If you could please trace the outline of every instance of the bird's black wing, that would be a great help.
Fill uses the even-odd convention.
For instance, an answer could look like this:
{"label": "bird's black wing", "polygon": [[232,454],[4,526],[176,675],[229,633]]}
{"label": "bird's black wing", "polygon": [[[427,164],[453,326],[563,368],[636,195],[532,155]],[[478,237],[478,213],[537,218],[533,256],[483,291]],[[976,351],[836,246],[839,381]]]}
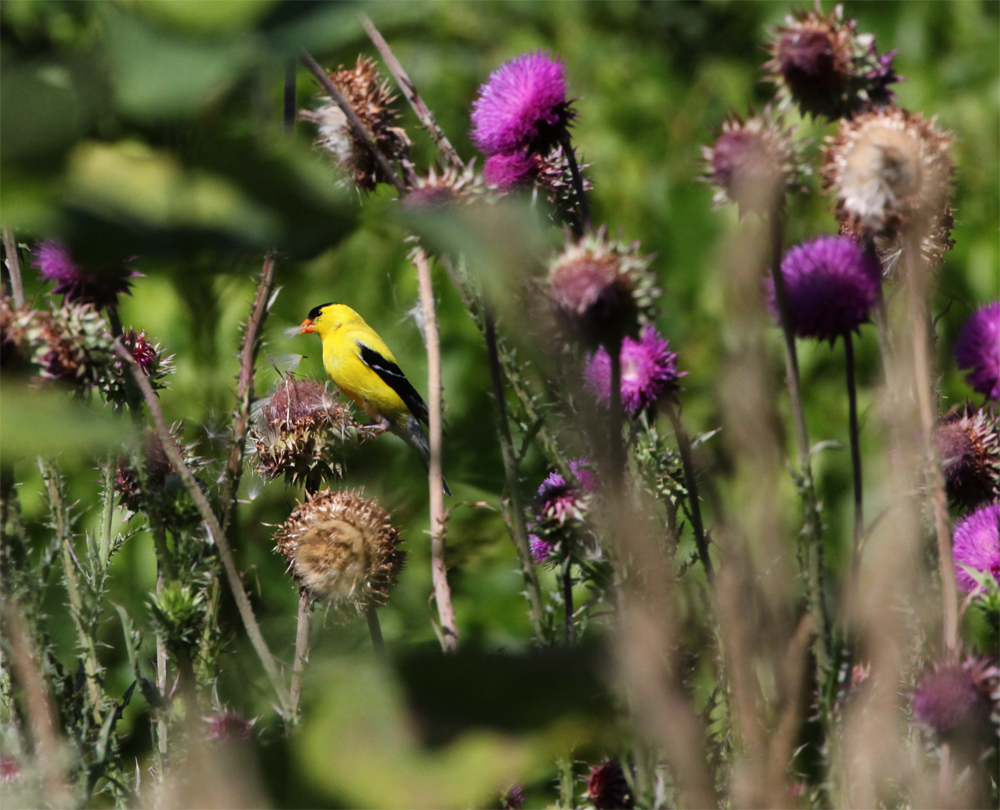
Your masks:
{"label": "bird's black wing", "polygon": [[412,414],[425,423],[428,421],[428,410],[424,400],[408,380],[398,365],[384,357],[377,351],[370,348],[359,341],[358,345],[362,361],[376,373],[391,388],[396,392],[406,405]]}

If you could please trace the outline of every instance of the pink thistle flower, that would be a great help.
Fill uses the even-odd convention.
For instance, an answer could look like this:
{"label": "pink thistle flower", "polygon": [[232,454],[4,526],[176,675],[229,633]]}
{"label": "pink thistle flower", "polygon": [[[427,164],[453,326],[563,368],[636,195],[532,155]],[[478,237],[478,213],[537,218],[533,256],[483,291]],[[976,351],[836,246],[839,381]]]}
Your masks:
{"label": "pink thistle flower", "polygon": [[37,244],[33,252],[33,263],[44,279],[56,283],[53,293],[64,295],[67,302],[79,300],[90,302],[98,309],[116,304],[119,294],[131,294],[130,278],[140,276],[138,272],[130,270],[123,263],[114,267],[103,268],[97,273],[78,265],[74,262],[65,244],[56,240],[47,240]]}
{"label": "pink thistle flower", "polygon": [[471,137],[478,150],[489,156],[524,149],[545,154],[560,140],[572,115],[566,96],[566,86],[562,59],[552,58],[547,50],[523,54],[501,65],[480,88],[479,95],[473,104]]}
{"label": "pink thistle flower", "polygon": [[508,190],[528,185],[538,176],[538,166],[531,156],[522,150],[491,155],[485,162],[483,171],[486,184],[497,186],[504,190]]}
{"label": "pink thistle flower", "polygon": [[987,659],[968,657],[962,661],[937,661],[925,674],[912,696],[914,717],[944,737],[955,731],[967,731],[984,722],[990,715],[1000,670]]}
{"label": "pink thistle flower", "polygon": [[598,810],[613,810],[621,808],[627,809],[634,807],[634,800],[621,764],[616,758],[597,766],[592,767],[587,783],[587,794],[594,806]]}
{"label": "pink thistle flower", "polygon": [[223,742],[246,741],[252,739],[252,724],[235,712],[224,712],[207,718],[207,726],[205,734],[206,740]]}
{"label": "pink thistle flower", "polygon": [[981,508],[966,518],[958,522],[955,528],[953,540],[953,556],[958,587],[965,593],[972,593],[978,589],[979,585],[967,569],[992,575],[994,579],[1000,582],[1000,503]]}
{"label": "pink thistle flower", "polygon": [[570,462],[570,469],[579,481],[582,488],[582,492],[573,484],[568,483],[558,471],[551,472],[540,486],[536,498],[537,510],[540,516],[554,520],[562,525],[571,519],[581,520],[588,507],[588,496],[597,488],[597,482],[593,475],[586,467],[589,463],[585,458]]}
{"label": "pink thistle flower", "polygon": [[544,540],[537,535],[531,534],[529,537],[530,550],[533,559],[536,564],[541,564],[547,562],[554,552],[553,544],[548,541]]}
{"label": "pink thistle flower", "polygon": [[994,400],[1000,400],[1000,301],[979,308],[964,324],[955,345],[954,354],[959,368],[972,370],[966,375],[966,380],[973,389]]}
{"label": "pink thistle flower", "polygon": [[[788,295],[792,330],[799,337],[811,337],[832,342],[840,335],[854,330],[868,320],[869,312],[881,297],[881,267],[876,257],[863,249],[849,238],[836,236],[819,236],[787,251],[781,267]],[[765,281],[772,311],[777,317],[777,305],[772,277]]]}
{"label": "pink thistle flower", "polygon": [[[656,403],[664,394],[677,390],[679,378],[685,374],[677,370],[677,354],[670,350],[668,340],[660,336],[652,326],[646,325],[641,330],[638,340],[627,337],[623,340],[620,353],[621,371],[621,395],[623,406],[629,414],[635,414]],[[611,367],[610,356],[605,348],[601,347],[589,360],[583,372],[589,386],[604,403],[610,400],[611,384]]]}

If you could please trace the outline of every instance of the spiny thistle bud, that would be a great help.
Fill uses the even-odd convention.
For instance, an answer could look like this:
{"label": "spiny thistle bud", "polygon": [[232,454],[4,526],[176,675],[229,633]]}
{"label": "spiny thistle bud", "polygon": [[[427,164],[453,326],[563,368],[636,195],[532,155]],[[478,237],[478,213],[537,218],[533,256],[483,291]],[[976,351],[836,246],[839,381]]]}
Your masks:
{"label": "spiny thistle bud", "polygon": [[439,208],[462,202],[472,202],[488,198],[488,193],[482,178],[477,175],[471,165],[463,169],[448,168],[439,175],[433,167],[426,177],[417,177],[410,190],[402,200],[403,207],[410,210]]}
{"label": "spiny thistle bud", "polygon": [[525,800],[525,791],[523,786],[519,784],[514,784],[501,793],[499,805],[504,810],[519,810],[522,806]]}
{"label": "spiny thistle bud", "polygon": [[817,11],[799,11],[785,18],[785,26],[778,26],[772,33],[767,49],[772,57],[763,67],[770,81],[777,85],[782,107],[796,103],[804,114],[823,115],[830,119],[847,117],[868,107],[886,105],[894,95],[888,86],[901,80],[892,68],[892,53],[878,56],[874,34],[857,34],[855,20],[844,20],[842,5],[837,5],[829,15],[822,15]]}
{"label": "spiny thistle bud", "polygon": [[108,381],[114,364],[113,345],[107,323],[101,314],[88,303],[67,303],[51,312],[39,310],[21,310],[15,314],[11,329],[21,336],[31,360],[39,372],[39,379],[67,382],[85,390],[95,387],[103,387]]}
{"label": "spiny thistle bud", "polygon": [[979,308],[963,325],[955,345],[954,352],[958,368],[970,369],[965,380],[978,392],[995,401],[1000,401],[1000,301]]}
{"label": "spiny thistle bud", "polygon": [[[555,204],[564,203],[569,206],[576,202],[570,163],[562,145],[558,145],[545,155],[521,150],[492,155],[485,161],[483,173],[485,181],[502,195],[534,186],[544,193],[549,202]],[[574,148],[574,157],[580,173],[591,164],[582,161]],[[581,179],[585,193],[593,188],[592,180],[581,174]]]}
{"label": "spiny thistle bud", "polygon": [[[881,275],[878,260],[848,237],[821,236],[789,249],[782,262],[781,269],[787,292],[792,332],[799,337],[833,341],[839,336],[857,329],[868,320],[869,312],[881,297]],[[773,278],[767,278],[765,284],[772,312],[779,317]]]}
{"label": "spiny thistle bud", "polygon": [[[354,69],[346,69],[341,65],[339,69],[330,73],[330,79],[368,130],[376,144],[389,160],[408,161],[411,143],[404,129],[391,125],[399,114],[390,108],[396,97],[390,92],[388,82],[381,79],[372,59],[359,56]],[[379,182],[388,182],[371,153],[354,132],[342,110],[330,96],[322,95],[317,110],[300,110],[300,117],[317,125],[320,134],[315,144],[330,153],[336,163],[352,176],[358,187],[371,192]]]}
{"label": "spiny thistle bud", "polygon": [[972,574],[990,575],[996,582],[1000,583],[1000,503],[981,508],[956,524],[953,539],[953,557],[958,588],[966,594],[981,591],[981,587]]}
{"label": "spiny thistle bud", "polygon": [[[119,496],[119,505],[132,512],[157,510],[163,520],[170,521],[173,526],[197,525],[201,519],[196,507],[191,501],[177,471],[171,463],[157,431],[151,429],[144,432],[141,461],[135,466],[126,458],[119,458],[117,464],[115,490]],[[183,440],[184,426],[181,421],[171,426],[171,433],[187,467],[194,473],[205,467],[205,460],[196,454],[194,444],[185,444]]]}
{"label": "spiny thistle bud", "polygon": [[[147,339],[145,331],[137,332],[133,329],[129,329],[121,337],[122,344],[132,355],[141,370],[149,380],[154,390],[163,388],[162,380],[174,370],[173,356],[164,354],[160,346]],[[112,367],[113,373],[104,388],[105,398],[117,407],[122,406],[126,401],[124,376],[131,373],[126,367],[126,363],[116,355]]]}
{"label": "spiny thistle bud", "polygon": [[628,809],[634,807],[634,801],[631,789],[620,762],[616,758],[597,766],[592,767],[587,782],[587,795],[597,810],[611,810]]}
{"label": "spiny thistle bud", "polygon": [[[623,340],[620,353],[621,375],[621,399],[626,412],[634,415],[653,405],[663,396],[678,389],[678,379],[685,374],[677,370],[677,354],[671,351],[667,340],[659,335],[653,326],[647,324],[641,328],[638,340],[627,337]],[[584,375],[589,387],[594,391],[602,402],[609,402],[611,390],[611,359],[606,349],[602,346],[588,361],[584,370]]]}
{"label": "spiny thistle bud", "polygon": [[836,213],[842,232],[851,234],[859,242],[873,241],[886,270],[891,271],[901,250],[903,230],[911,227],[920,237],[921,256],[928,267],[936,267],[945,252],[954,245],[949,235],[953,221],[948,202],[953,168],[949,152],[951,135],[935,130],[934,121],[895,107],[864,113],[851,120],[841,121],[838,133],[827,140],[823,161],[824,190],[836,197]]}
{"label": "spiny thistle bud", "polygon": [[369,608],[385,605],[404,562],[405,553],[397,547],[401,540],[398,532],[391,524],[390,515],[374,501],[354,492],[326,490],[311,496],[297,507],[276,534],[276,550],[288,563],[289,572],[311,598],[329,603],[345,620],[353,614],[363,615]]}
{"label": "spiny thistle bud", "polygon": [[748,212],[768,213],[778,201],[786,186],[798,183],[799,175],[806,164],[800,159],[801,143],[793,140],[781,117],[774,116],[768,106],[761,116],[750,116],[745,122],[735,115],[724,122],[712,147],[703,147],[702,152],[706,162],[705,172],[702,179],[713,184],[717,189],[713,197],[713,204],[718,208],[730,203],[737,203],[740,216]]}
{"label": "spiny thistle bud", "polygon": [[150,611],[150,623],[156,633],[165,639],[168,649],[176,650],[183,647],[190,647],[198,644],[207,602],[205,595],[202,591],[196,591],[189,585],[174,581],[164,586],[148,603]]}
{"label": "spiny thistle bud", "polygon": [[991,710],[996,708],[994,697],[1000,677],[1000,669],[989,660],[967,657],[962,661],[949,661],[937,662],[926,672],[912,697],[914,718],[946,740],[955,736],[968,733],[988,724]]}
{"label": "spiny thistle bud", "polygon": [[248,721],[239,714],[227,711],[208,717],[202,718],[206,721],[205,739],[214,742],[242,742],[251,740],[253,736],[253,721]]}
{"label": "spiny thistle bud", "polygon": [[346,443],[361,443],[371,435],[361,430],[348,406],[340,402],[336,393],[328,391],[326,383],[285,378],[273,389],[269,397],[259,403],[254,424],[247,435],[255,450],[254,465],[258,473],[267,480],[283,475],[287,484],[317,488],[321,482],[334,480],[342,477],[343,467],[340,454]]}
{"label": "spiny thistle bud", "polygon": [[26,316],[29,311],[25,305],[15,309],[11,296],[0,296],[0,369],[7,371],[27,371],[30,367],[26,354],[24,325],[26,321]]}
{"label": "spiny thistle bud", "polygon": [[65,295],[65,302],[89,302],[98,310],[116,304],[119,295],[131,293],[130,278],[139,277],[139,273],[129,269],[124,262],[94,270],[83,267],[74,262],[66,245],[58,240],[48,240],[38,243],[33,252],[33,266],[39,269],[42,278],[56,283],[53,293]]}
{"label": "spiny thistle bud", "polygon": [[635,331],[641,321],[648,320],[653,301],[659,292],[654,285],[654,275],[648,270],[651,258],[639,255],[637,241],[629,245],[607,239],[606,228],[602,227],[596,234],[588,233],[578,240],[568,234],[564,251],[549,264],[547,281],[550,298],[565,327],[588,345],[603,345],[616,344],[627,334]]}
{"label": "spiny thistle bud", "polygon": [[573,113],[567,100],[563,61],[558,57],[552,58],[547,50],[523,54],[501,65],[480,88],[471,117],[473,125],[471,136],[476,148],[487,156],[524,149],[544,155],[564,138]]}
{"label": "spiny thistle bud", "polygon": [[937,431],[936,438],[941,460],[948,497],[957,505],[963,508],[974,507],[987,501],[1000,500],[1000,440],[997,417],[993,412],[985,408],[976,410],[968,403],[964,408],[945,417]]}

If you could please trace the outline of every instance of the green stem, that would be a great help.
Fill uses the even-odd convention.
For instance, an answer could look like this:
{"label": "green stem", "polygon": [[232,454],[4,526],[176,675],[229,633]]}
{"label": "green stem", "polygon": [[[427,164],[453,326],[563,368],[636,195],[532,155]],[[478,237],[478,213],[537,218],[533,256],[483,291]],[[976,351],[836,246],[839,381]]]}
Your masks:
{"label": "green stem", "polygon": [[708,579],[710,583],[715,575],[709,552],[708,542],[703,523],[700,506],[700,501],[690,441],[671,399],[666,398],[662,405],[673,427],[681,457],[691,514],[691,518],[697,549]]}
{"label": "green stem", "polygon": [[572,564],[572,560],[568,555],[564,565],[563,576],[563,590],[565,614],[565,628],[567,644],[571,645],[575,643],[576,637],[574,621],[574,612],[572,587],[573,583],[571,571]]}
{"label": "green stem", "polygon": [[385,647],[376,607],[373,605],[368,608],[366,613],[366,617],[375,654],[377,658],[384,659],[385,655]]}
{"label": "green stem", "polygon": [[851,571],[855,571],[859,563],[860,547],[864,524],[863,514],[862,467],[859,443],[859,432],[855,375],[855,364],[852,335],[845,331],[844,336],[849,412],[850,447],[851,451],[854,494],[854,518]]}

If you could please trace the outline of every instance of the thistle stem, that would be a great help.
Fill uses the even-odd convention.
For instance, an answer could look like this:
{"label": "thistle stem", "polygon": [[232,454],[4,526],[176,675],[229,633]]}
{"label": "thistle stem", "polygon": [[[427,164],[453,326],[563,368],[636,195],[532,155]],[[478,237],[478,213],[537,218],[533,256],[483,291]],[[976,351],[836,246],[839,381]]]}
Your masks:
{"label": "thistle stem", "polygon": [[915,384],[923,443],[926,489],[930,497],[934,518],[943,601],[943,639],[946,650],[953,654],[958,648],[958,598],[944,480],[939,452],[935,441],[937,409],[932,385],[928,343],[931,332],[928,304],[929,291],[917,241],[910,235],[904,245],[905,264],[910,293],[910,315],[913,343]]}
{"label": "thistle stem", "polygon": [[504,381],[499,357],[494,316],[488,307],[484,313],[484,331],[494,395],[497,407],[497,420],[506,484],[510,505],[512,535],[518,554],[531,608],[531,614],[536,634],[541,637],[544,626],[544,614],[539,580],[532,559],[526,527],[525,513],[519,490],[519,481],[507,413]]}
{"label": "thistle stem", "polygon": [[239,612],[246,631],[272,685],[284,715],[288,716],[289,698],[277,666],[258,625],[238,572],[227,537],[202,490],[190,469],[185,462],[170,432],[152,387],[133,357],[118,339],[115,343],[115,352],[129,364],[130,369],[144,396],[165,452],[181,479],[208,527],[217,548]]}
{"label": "thistle stem", "polygon": [[377,28],[364,13],[359,13],[358,17],[367,34],[380,53],[387,67],[422,124],[436,144],[440,153],[449,165],[460,170],[464,168],[463,162],[443,131],[438,125],[432,111],[426,106],[406,72]]}
{"label": "thistle stem", "polygon": [[286,63],[285,70],[283,96],[283,129],[285,133],[290,135],[294,128],[296,108],[296,63],[294,59],[289,59]]}
{"label": "thistle stem", "polygon": [[579,221],[579,226],[577,236],[582,236],[584,232],[590,230],[592,226],[588,202],[582,178],[568,130],[564,130],[560,141],[568,162],[573,182],[574,190],[577,201],[577,213]]}
{"label": "thistle stem", "polygon": [[292,724],[297,724],[299,717],[299,706],[301,691],[302,674],[309,657],[312,600],[304,589],[300,589],[297,621],[296,638],[289,698],[290,715]]}
{"label": "thistle stem", "polygon": [[6,255],[6,262],[10,278],[12,297],[15,307],[24,306],[25,300],[17,243],[10,229],[3,228],[3,242]]}
{"label": "thistle stem", "polygon": [[714,571],[709,552],[708,542],[703,523],[700,506],[700,501],[690,441],[671,398],[663,399],[661,407],[665,410],[674,430],[681,458],[691,512],[691,519],[698,553],[709,581],[714,579]]}
{"label": "thistle stem", "polygon": [[565,628],[567,645],[575,643],[576,638],[574,620],[574,612],[572,587],[573,583],[571,571],[572,561],[568,556],[564,564],[563,577],[563,590],[565,614]]}
{"label": "thistle stem", "polygon": [[375,654],[377,658],[382,659],[385,657],[385,646],[376,607],[371,604],[366,613],[366,617]]}
{"label": "thistle stem", "polygon": [[625,454],[622,434],[624,417],[621,390],[621,355],[622,339],[617,337],[607,348],[610,360],[610,404],[609,467],[614,497],[619,497],[622,493],[624,481]]}
{"label": "thistle stem", "polygon": [[441,380],[439,339],[434,304],[429,260],[426,253],[421,247],[415,251],[414,260],[417,269],[419,290],[423,311],[428,363],[428,417],[430,452],[429,465],[431,522],[432,577],[442,633],[442,646],[445,652],[454,652],[457,648],[458,634],[457,623],[452,603],[445,562],[445,520],[443,500],[443,482],[441,470]]}
{"label": "thistle stem", "polygon": [[859,564],[860,548],[864,524],[863,509],[862,466],[859,443],[859,432],[855,372],[855,363],[852,336],[850,332],[844,332],[844,336],[848,398],[850,441],[854,493],[854,518],[851,571],[856,571]]}

